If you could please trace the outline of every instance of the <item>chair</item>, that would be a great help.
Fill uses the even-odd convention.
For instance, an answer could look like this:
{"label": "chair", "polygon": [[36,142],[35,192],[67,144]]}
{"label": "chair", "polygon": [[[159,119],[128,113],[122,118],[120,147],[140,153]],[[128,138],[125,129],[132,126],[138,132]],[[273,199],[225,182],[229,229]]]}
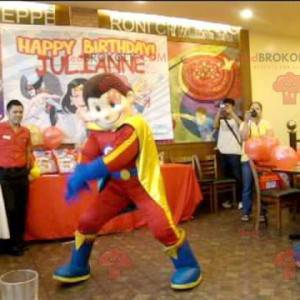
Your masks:
{"label": "chair", "polygon": [[212,185],[208,185],[206,181],[201,180],[201,176],[200,163],[197,155],[185,156],[174,156],[174,155],[170,157],[170,162],[174,163],[178,163],[191,164],[195,172],[197,180],[200,185],[201,191],[204,196],[208,194],[209,199],[210,211],[212,212],[214,211],[213,204],[213,189]]}
{"label": "chair", "polygon": [[[289,208],[293,207],[295,209],[298,199],[300,199],[300,189],[292,188],[277,188],[265,190],[261,190],[259,182],[259,175],[266,171],[270,172],[270,168],[262,167],[257,166],[252,160],[249,161],[254,181],[256,197],[255,229],[255,230],[259,231],[260,219],[262,205],[274,205],[276,208],[276,226],[278,231],[280,231],[282,227],[282,210],[285,208]],[[268,224],[267,219],[265,215],[265,222],[267,226]]]}
{"label": "chair", "polygon": [[213,211],[218,212],[219,194],[227,192],[232,192],[233,202],[235,206],[237,205],[236,194],[236,180],[231,178],[223,178],[218,176],[217,162],[216,155],[214,154],[212,155],[208,155],[203,159],[200,160],[200,180],[201,186],[208,186],[208,189],[212,187],[212,191],[213,201],[212,199],[213,207]]}
{"label": "chair", "polygon": [[210,212],[214,212],[214,203],[213,184],[213,179],[208,176],[206,176],[203,174],[198,156],[194,155],[192,158],[193,162],[192,163],[196,172],[197,178],[198,181],[201,187],[201,190],[203,195],[207,195],[209,200]]}

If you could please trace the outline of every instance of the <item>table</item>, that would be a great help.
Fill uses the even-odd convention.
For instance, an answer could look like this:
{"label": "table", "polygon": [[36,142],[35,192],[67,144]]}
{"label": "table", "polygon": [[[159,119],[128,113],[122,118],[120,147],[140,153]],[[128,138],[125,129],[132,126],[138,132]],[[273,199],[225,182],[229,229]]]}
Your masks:
{"label": "table", "polygon": [[[83,212],[97,192],[96,185],[93,185],[92,191],[83,191],[80,195],[80,200],[70,206],[65,202],[64,197],[66,186],[67,175],[44,175],[31,182],[30,186],[25,238],[25,240],[47,240],[72,237],[76,229],[80,214]],[[170,207],[173,213],[175,223],[191,219],[194,211],[203,198],[194,170],[191,165],[177,164],[165,164],[161,166],[162,175],[165,183],[166,191]],[[135,210],[117,216],[108,222],[101,230],[98,234],[103,234],[129,231],[147,224],[139,210]]]}
{"label": "table", "polygon": [[272,168],[272,171],[275,172],[280,172],[289,174],[294,175],[300,175],[300,167],[298,164],[296,167],[292,168]]}
{"label": "table", "polygon": [[292,168],[272,168],[273,173],[274,172],[283,173],[287,173],[285,174],[289,175],[290,182],[292,183],[292,186],[294,186],[294,176],[296,175],[300,175],[300,167],[298,164],[296,167]]}

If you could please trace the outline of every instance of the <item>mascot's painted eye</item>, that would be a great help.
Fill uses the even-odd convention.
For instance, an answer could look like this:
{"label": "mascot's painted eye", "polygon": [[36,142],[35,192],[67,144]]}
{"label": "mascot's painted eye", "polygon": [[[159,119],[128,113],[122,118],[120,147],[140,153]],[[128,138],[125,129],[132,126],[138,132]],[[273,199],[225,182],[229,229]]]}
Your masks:
{"label": "mascot's painted eye", "polygon": [[96,106],[95,108],[97,112],[100,112],[101,110],[100,106]]}

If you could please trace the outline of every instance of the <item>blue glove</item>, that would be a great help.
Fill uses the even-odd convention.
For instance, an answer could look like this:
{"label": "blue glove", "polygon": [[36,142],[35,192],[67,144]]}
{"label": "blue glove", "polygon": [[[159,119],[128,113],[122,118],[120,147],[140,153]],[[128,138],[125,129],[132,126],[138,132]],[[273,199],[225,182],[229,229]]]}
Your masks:
{"label": "blue glove", "polygon": [[89,190],[89,187],[86,181],[83,181],[77,177],[76,177],[74,174],[69,177],[67,185],[67,191],[65,196],[66,200],[66,202],[70,204],[71,203],[77,200],[78,200],[78,194],[81,190],[85,189]]}
{"label": "blue glove", "polygon": [[67,188],[66,198],[67,202],[71,202],[83,188],[88,188],[87,181],[95,179],[99,179],[108,176],[109,172],[106,166],[101,158],[98,158],[93,161],[87,164],[81,164],[77,165],[74,172],[70,177],[68,181]]}

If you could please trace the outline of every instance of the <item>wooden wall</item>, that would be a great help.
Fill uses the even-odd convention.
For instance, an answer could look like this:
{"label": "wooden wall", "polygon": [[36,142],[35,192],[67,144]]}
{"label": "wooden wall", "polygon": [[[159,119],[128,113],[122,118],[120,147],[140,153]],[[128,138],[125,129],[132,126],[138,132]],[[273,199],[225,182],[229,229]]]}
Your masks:
{"label": "wooden wall", "polygon": [[215,149],[216,144],[212,142],[194,142],[190,143],[179,143],[161,144],[157,143],[157,147],[159,152],[164,152],[165,154],[165,159],[168,160],[173,156],[173,157],[178,156],[189,156],[195,154],[200,158],[200,159],[205,157],[205,156],[214,152],[214,147]]}
{"label": "wooden wall", "polygon": [[70,18],[70,23],[72,26],[87,27],[98,27],[98,19],[97,10],[93,9],[83,8],[71,7]]}

